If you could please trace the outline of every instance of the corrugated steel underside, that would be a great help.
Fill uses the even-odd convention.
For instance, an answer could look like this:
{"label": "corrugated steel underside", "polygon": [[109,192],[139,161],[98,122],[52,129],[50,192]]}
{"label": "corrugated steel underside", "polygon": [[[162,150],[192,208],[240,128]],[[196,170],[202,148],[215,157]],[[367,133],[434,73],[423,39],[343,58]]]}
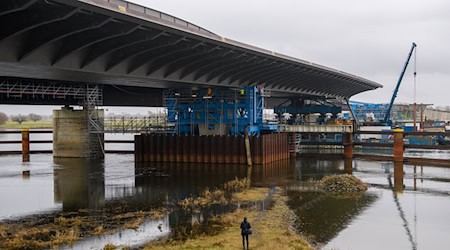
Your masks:
{"label": "corrugated steel underside", "polygon": [[177,18],[160,12],[122,1],[109,0],[0,0],[0,9],[0,75],[4,77],[16,77],[59,80],[145,87],[165,88],[194,86],[198,85],[236,87],[262,83],[267,88],[280,95],[291,94],[303,94],[339,97],[349,97],[355,94],[380,87],[377,83],[343,72],[227,39]]}

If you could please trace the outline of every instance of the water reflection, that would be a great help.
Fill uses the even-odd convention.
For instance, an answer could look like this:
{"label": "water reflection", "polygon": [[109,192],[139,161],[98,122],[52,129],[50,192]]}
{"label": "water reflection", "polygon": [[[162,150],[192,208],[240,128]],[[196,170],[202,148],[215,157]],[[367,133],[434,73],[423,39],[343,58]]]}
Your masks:
{"label": "water reflection", "polygon": [[[296,174],[294,170],[295,162],[296,161],[283,160],[274,162],[264,165],[256,165],[251,168],[251,172],[252,184],[257,186],[266,185],[273,185],[290,182],[292,178],[296,179]],[[249,174],[246,175],[249,176]]]}
{"label": "water reflection", "polygon": [[[395,249],[410,249],[413,244],[417,247],[417,238],[414,234],[415,227],[422,246],[435,249],[449,243],[445,236],[450,230],[450,223],[446,222],[450,200],[450,169],[377,162],[354,160],[328,160],[302,159],[281,161],[263,166],[228,165],[156,163],[134,163],[132,155],[108,155],[104,161],[91,161],[75,159],[52,159],[51,155],[35,155],[31,163],[19,166],[20,156],[3,157],[0,169],[0,200],[4,201],[0,206],[0,216],[10,216],[22,208],[21,214],[28,214],[53,207],[59,210],[62,202],[64,212],[83,208],[96,209],[105,206],[122,206],[128,209],[144,209],[164,206],[174,203],[191,195],[196,195],[207,187],[213,189],[234,178],[250,178],[253,186],[277,186],[288,187],[287,193],[291,199],[290,205],[299,218],[295,226],[307,235],[315,235],[315,241],[322,243],[328,242],[338,249],[367,249],[367,242],[379,249],[390,248],[388,244],[374,239],[373,232],[384,237],[396,237]],[[353,174],[370,185],[370,189],[365,195],[354,197],[331,197],[304,187],[309,179],[318,180],[327,175],[334,175],[343,173]],[[197,225],[218,211],[206,211],[194,216],[182,212],[172,213],[164,218],[164,227],[181,232],[183,227],[186,232],[194,230]],[[25,170],[31,170],[31,178],[24,180],[21,173]],[[149,223],[151,231],[158,230],[153,222]],[[418,197],[416,214],[416,196]],[[17,195],[24,199],[16,199]]]}
{"label": "water reflection", "polygon": [[289,205],[298,217],[295,224],[296,228],[308,237],[313,243],[325,243],[332,239],[341,231],[365,209],[371,205],[377,198],[377,195],[370,193],[359,194],[347,196],[332,196],[323,192],[313,190],[318,190],[306,181],[310,179],[319,180],[324,176],[343,173],[352,174],[354,169],[352,159],[347,159],[343,161],[324,161],[298,160],[295,165],[297,175],[296,178],[301,182],[288,187]]}
{"label": "water reflection", "polygon": [[134,248],[139,249],[145,243],[152,240],[155,240],[169,236],[171,229],[169,223],[169,217],[165,216],[164,218],[157,220],[152,221],[152,220],[144,222],[139,228],[135,230],[131,229],[124,230],[113,234],[107,235],[102,235],[97,237],[93,237],[82,240],[72,245],[67,245],[60,248],[62,249],[80,250],[91,249],[104,249],[105,244],[112,244],[116,246],[127,246],[122,249]]}
{"label": "water reflection", "polygon": [[359,214],[367,207],[376,200],[377,196],[370,193],[360,195],[345,197],[335,197],[319,192],[311,192],[307,191],[303,192],[295,191],[289,191],[288,193],[289,199],[289,206],[294,209],[294,211],[298,218],[295,224],[296,228],[310,238],[313,242],[320,243],[325,243],[332,239],[342,230]]}
{"label": "water reflection", "polygon": [[187,163],[183,164],[177,163],[136,163],[135,170],[135,181],[136,195],[132,198],[140,202],[159,204],[165,201],[171,201],[183,199],[193,194],[198,194],[206,188],[213,188],[218,187],[235,178],[243,178],[247,176],[247,167],[244,165],[233,165],[201,164]]}
{"label": "water reflection", "polygon": [[54,158],[54,192],[55,202],[62,203],[64,212],[71,211],[76,211],[80,209],[97,209],[104,206],[105,202],[105,190],[104,165],[102,160],[73,159],[71,158]]}

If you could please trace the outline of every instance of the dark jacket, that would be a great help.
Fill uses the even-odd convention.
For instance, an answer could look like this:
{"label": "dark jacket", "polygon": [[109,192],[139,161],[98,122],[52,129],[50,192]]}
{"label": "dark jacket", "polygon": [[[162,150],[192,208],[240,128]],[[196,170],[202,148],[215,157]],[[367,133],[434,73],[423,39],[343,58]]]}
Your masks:
{"label": "dark jacket", "polygon": [[247,221],[243,221],[240,226],[241,230],[241,235],[249,235],[250,233],[249,234],[251,227],[251,226],[249,222]]}

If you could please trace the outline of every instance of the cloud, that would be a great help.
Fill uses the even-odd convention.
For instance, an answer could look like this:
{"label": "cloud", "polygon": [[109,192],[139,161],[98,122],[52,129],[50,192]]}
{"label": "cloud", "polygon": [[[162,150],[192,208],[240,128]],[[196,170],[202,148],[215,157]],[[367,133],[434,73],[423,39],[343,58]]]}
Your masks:
{"label": "cloud", "polygon": [[[449,105],[446,94],[450,89],[450,69],[450,51],[447,46],[450,39],[450,16],[447,12],[450,8],[450,1],[442,0],[404,0],[400,1],[382,0],[373,1],[347,0],[334,1],[326,0],[248,0],[244,1],[236,0],[219,1],[203,0],[134,0],[132,1],[179,17],[226,37],[338,69],[370,79],[385,85],[383,89],[357,95],[351,99],[374,102],[385,102],[389,101],[413,40],[418,44],[417,65],[418,72],[417,85],[417,101],[442,105]],[[399,92],[398,101],[413,102],[413,93],[412,64],[409,69]]]}

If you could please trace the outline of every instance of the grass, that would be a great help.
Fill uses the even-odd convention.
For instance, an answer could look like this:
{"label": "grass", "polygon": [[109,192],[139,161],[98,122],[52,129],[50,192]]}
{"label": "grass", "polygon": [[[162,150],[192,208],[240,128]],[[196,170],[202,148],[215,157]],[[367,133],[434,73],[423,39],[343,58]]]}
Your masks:
{"label": "grass", "polygon": [[[205,249],[209,250],[220,249],[242,249],[242,240],[239,226],[243,217],[247,217],[252,226],[253,233],[250,237],[250,249],[257,249],[269,250],[278,249],[313,249],[304,239],[293,230],[291,224],[295,220],[295,215],[289,208],[287,204],[287,197],[277,193],[272,196],[274,203],[271,209],[267,211],[260,211],[253,208],[243,209],[239,209],[233,212],[221,215],[209,222],[214,225],[220,225],[220,231],[213,230],[207,235],[192,236],[186,240],[169,240],[152,242],[144,248],[147,250],[159,250],[166,249],[170,250],[181,249]],[[245,194],[235,194],[244,198],[250,198],[243,200],[252,201],[256,196],[264,197],[268,190],[260,189],[249,189]]]}
{"label": "grass", "polygon": [[252,189],[241,191],[243,192],[234,193],[233,195],[233,199],[240,202],[250,202],[259,201],[265,199],[269,190],[268,188],[252,188]]}
{"label": "grass", "polygon": [[24,128],[37,129],[48,129],[53,127],[53,121],[51,120],[44,120],[42,121],[35,121],[37,122],[32,121],[28,121],[22,122],[22,124],[16,123],[18,122],[8,121],[2,125],[0,125],[0,128],[9,129],[20,129]]}
{"label": "grass", "polygon": [[103,249],[104,250],[113,250],[118,249],[116,248],[118,247],[113,244],[109,243],[105,245]]}

